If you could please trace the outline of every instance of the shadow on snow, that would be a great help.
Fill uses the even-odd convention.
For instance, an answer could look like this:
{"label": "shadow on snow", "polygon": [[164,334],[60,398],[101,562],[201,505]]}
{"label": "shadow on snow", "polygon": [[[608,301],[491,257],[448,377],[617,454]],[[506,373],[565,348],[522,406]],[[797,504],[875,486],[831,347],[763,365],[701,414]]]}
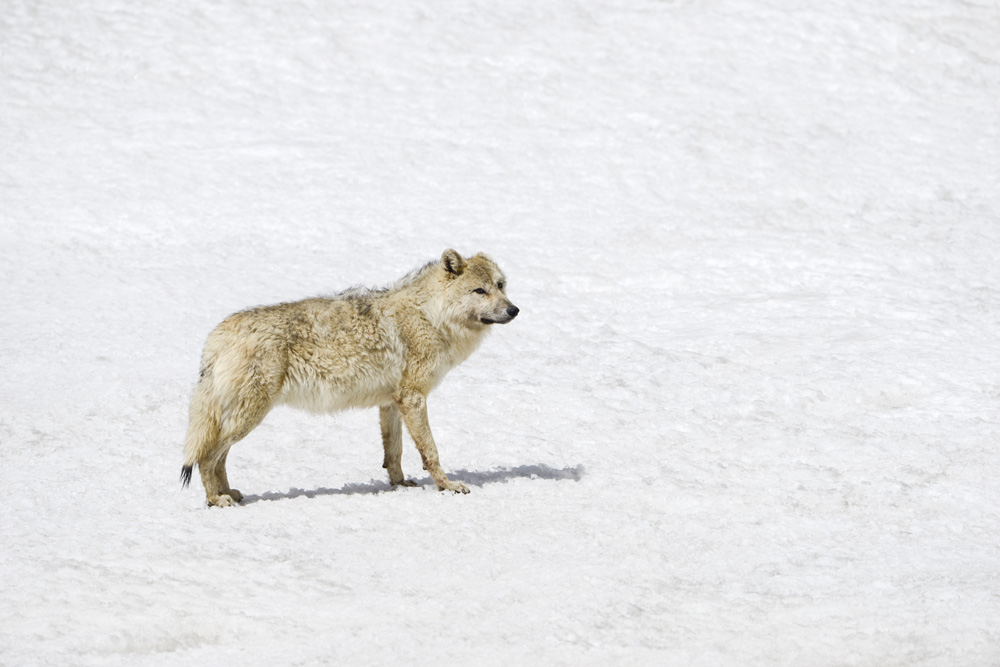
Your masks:
{"label": "shadow on snow", "polygon": [[[492,471],[482,472],[459,470],[448,473],[449,479],[480,487],[488,484],[505,483],[510,480],[523,478],[532,479],[580,481],[585,473],[583,467],[579,466],[557,469],[544,464],[518,466],[511,468],[500,468]],[[317,496],[336,495],[357,495],[376,494],[391,491],[395,489],[388,481],[373,481],[366,483],[347,484],[340,488],[320,488],[309,490],[293,488],[286,492],[267,492],[255,495],[246,495],[240,504],[245,505],[261,501],[269,501],[302,497],[312,498]],[[433,485],[432,479],[428,476],[415,481],[421,486]]]}

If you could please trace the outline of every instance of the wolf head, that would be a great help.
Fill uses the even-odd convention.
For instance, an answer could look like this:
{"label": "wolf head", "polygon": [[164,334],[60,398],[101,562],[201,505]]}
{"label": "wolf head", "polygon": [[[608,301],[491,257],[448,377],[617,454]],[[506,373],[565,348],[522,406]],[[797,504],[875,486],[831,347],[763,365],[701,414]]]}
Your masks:
{"label": "wolf head", "polygon": [[446,289],[449,294],[447,301],[454,307],[454,313],[472,328],[480,328],[495,324],[508,323],[517,316],[519,310],[505,295],[506,280],[504,275],[493,261],[481,253],[467,259],[462,258],[456,250],[449,249],[442,254],[441,267],[446,279]]}

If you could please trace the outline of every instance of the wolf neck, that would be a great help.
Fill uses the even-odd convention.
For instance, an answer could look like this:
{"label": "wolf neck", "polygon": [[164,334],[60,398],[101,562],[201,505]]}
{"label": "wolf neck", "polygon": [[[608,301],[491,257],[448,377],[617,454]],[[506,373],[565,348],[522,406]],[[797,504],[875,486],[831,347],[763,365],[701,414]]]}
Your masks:
{"label": "wolf neck", "polygon": [[421,271],[408,283],[400,287],[400,291],[407,291],[428,323],[435,329],[443,341],[448,341],[444,348],[450,350],[451,366],[462,362],[477,349],[488,333],[488,326],[469,326],[463,315],[450,308],[443,289],[434,282],[441,280],[440,273],[429,265]]}
{"label": "wolf neck", "polygon": [[478,348],[488,333],[488,328],[472,329],[465,325],[452,323],[446,320],[439,323],[432,322],[433,326],[439,333],[444,341],[450,341],[443,348],[447,353],[447,368],[452,368],[463,362]]}

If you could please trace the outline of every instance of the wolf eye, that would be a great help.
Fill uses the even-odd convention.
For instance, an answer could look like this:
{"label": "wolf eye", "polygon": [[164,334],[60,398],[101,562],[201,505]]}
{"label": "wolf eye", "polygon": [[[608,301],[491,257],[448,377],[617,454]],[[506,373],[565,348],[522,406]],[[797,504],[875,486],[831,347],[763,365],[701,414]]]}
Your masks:
{"label": "wolf eye", "polygon": [[504,289],[504,285],[503,281],[501,281],[497,283],[497,285],[498,289],[502,290]]}
{"label": "wolf eye", "polygon": [[482,288],[477,288],[472,292],[479,294],[485,295],[487,292]]}

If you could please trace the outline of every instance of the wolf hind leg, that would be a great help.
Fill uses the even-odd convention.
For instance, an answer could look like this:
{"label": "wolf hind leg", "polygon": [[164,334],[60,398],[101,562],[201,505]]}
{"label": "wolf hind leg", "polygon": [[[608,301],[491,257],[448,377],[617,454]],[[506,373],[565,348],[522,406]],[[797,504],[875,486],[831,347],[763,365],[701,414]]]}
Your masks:
{"label": "wolf hind leg", "polygon": [[220,420],[219,435],[216,446],[198,459],[198,466],[205,489],[207,504],[222,507],[235,505],[243,499],[242,493],[230,486],[226,466],[228,455],[231,447],[244,438],[260,424],[273,406],[275,398],[280,390],[280,382],[265,382],[259,374],[232,393]]}
{"label": "wolf hind leg", "polygon": [[226,468],[226,464],[230,448],[245,437],[262,422],[271,407],[271,402],[267,400],[247,401],[240,401],[240,409],[232,412],[224,421],[218,447],[197,463],[206,492],[206,498],[209,505],[224,507],[238,504],[243,498],[242,493],[230,486]]}
{"label": "wolf hind leg", "polygon": [[211,506],[227,507],[240,503],[243,498],[243,494],[230,486],[226,466],[229,450],[233,445],[248,434],[252,428],[260,423],[262,419],[244,430],[240,436],[229,440],[225,445],[198,462],[198,467],[205,490],[207,503]]}
{"label": "wolf hind leg", "polygon": [[229,485],[224,483],[221,478],[218,465],[210,462],[199,462],[199,470],[205,490],[208,505],[224,507],[236,505],[238,501],[228,494],[228,490],[224,487]]}
{"label": "wolf hind leg", "polygon": [[230,487],[225,466],[229,451],[227,450],[220,459],[216,467],[216,473],[221,485],[221,494],[230,496],[235,503],[240,503],[243,498],[243,494],[239,491]]}
{"label": "wolf hind leg", "polygon": [[380,407],[380,420],[384,454],[383,466],[389,474],[390,482],[393,486],[417,486],[416,482],[405,479],[401,466],[402,450],[402,420],[398,408],[394,405],[385,405]]}

